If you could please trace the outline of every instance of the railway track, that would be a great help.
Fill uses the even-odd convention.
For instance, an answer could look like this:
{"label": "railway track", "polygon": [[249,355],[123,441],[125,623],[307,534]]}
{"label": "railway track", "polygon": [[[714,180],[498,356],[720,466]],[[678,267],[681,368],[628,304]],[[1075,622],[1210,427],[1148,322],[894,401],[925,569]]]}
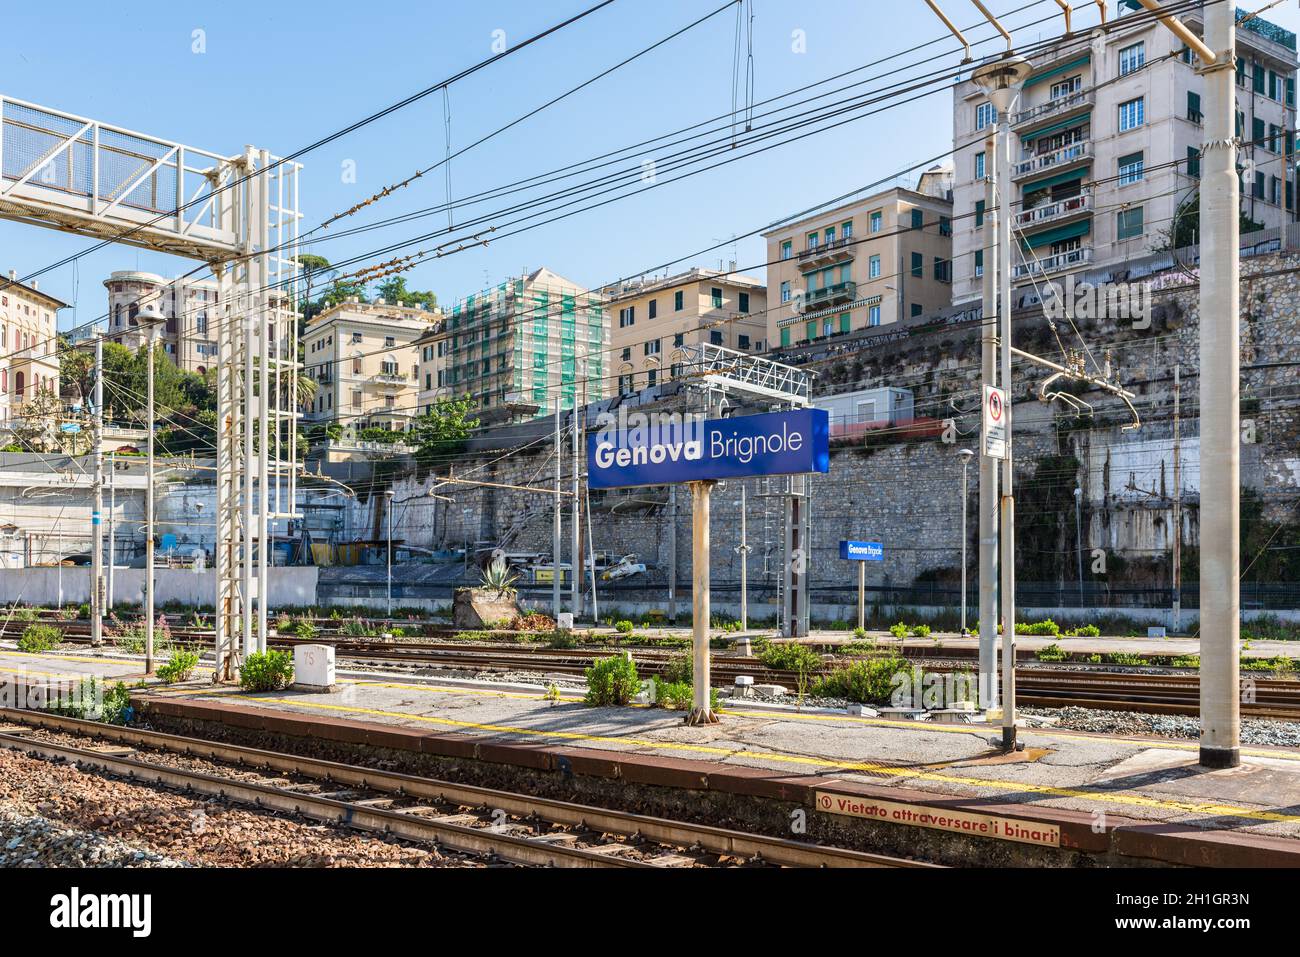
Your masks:
{"label": "railway track", "polygon": [[0,747],[151,785],[184,790],[266,810],[295,815],[518,865],[591,868],[888,867],[934,867],[917,861],[684,822],[233,745],[34,712],[0,708]]}
{"label": "railway track", "polygon": [[[1018,668],[1016,673],[1017,699],[1021,704],[1045,707],[1079,706],[1150,713],[1192,715],[1199,714],[1199,676],[1195,674],[1149,674]],[[1242,694],[1241,714],[1254,717],[1300,720],[1300,681],[1281,679],[1256,679],[1252,689],[1248,687]]]}

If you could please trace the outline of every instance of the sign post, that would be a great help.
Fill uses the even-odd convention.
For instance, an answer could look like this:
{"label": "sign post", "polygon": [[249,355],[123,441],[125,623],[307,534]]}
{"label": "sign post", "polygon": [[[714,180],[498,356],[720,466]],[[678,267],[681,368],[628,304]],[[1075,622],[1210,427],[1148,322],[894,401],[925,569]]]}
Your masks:
{"label": "sign post", "polygon": [[845,560],[858,562],[858,629],[865,629],[865,570],[867,562],[883,561],[883,544],[876,542],[864,542],[845,540],[840,542],[840,558]]}
{"label": "sign post", "polygon": [[982,453],[987,457],[1000,460],[1007,458],[1007,397],[1006,390],[985,384],[983,391],[982,440]]}
{"label": "sign post", "polygon": [[721,479],[768,475],[790,475],[829,471],[829,418],[826,410],[806,409],[718,419],[676,414],[639,415],[616,430],[614,415],[602,414],[597,431],[588,436],[588,488],[603,489],[688,483],[692,500],[693,662],[693,708],[685,722],[691,726],[718,722],[710,701],[710,496],[713,485]]}

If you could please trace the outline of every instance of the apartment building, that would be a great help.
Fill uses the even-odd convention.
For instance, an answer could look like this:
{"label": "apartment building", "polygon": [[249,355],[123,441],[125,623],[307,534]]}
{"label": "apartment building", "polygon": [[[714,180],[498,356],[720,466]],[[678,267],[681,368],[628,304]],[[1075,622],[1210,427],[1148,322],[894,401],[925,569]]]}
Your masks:
{"label": "apartment building", "polygon": [[916,189],[894,187],[766,232],[768,307],[766,323],[769,348],[785,347],[882,324],[944,308],[951,303],[952,211],[952,170],[938,166],[921,175]]}
{"label": "apartment building", "polygon": [[0,293],[0,422],[7,422],[19,406],[33,398],[38,391],[48,390],[57,396],[60,388],[57,330],[57,312],[68,304],[39,290],[39,282],[34,280],[29,284],[18,283],[16,271],[10,270],[8,282]]}
{"label": "apartment building", "polygon": [[218,286],[215,280],[180,278],[169,280],[153,273],[136,271],[114,271],[104,283],[108,294],[108,338],[134,351],[147,344],[147,325],[141,325],[141,315],[158,316],[165,320],[158,343],[175,365],[182,370],[203,374],[215,365],[217,352]]}
{"label": "apartment building", "polygon": [[451,396],[473,398],[475,408],[488,419],[538,416],[554,410],[557,396],[563,408],[571,408],[584,389],[587,401],[603,398],[610,390],[605,380],[611,328],[603,297],[543,267],[456,302],[447,317],[444,383]]}
{"label": "apartment building", "polygon": [[[1177,210],[1197,208],[1200,151],[1204,138],[1201,107],[1204,84],[1195,58],[1163,25],[1130,17],[1139,4],[1120,2],[1114,31],[1072,38],[1037,57],[1011,120],[1013,147],[1011,190],[1014,212],[1013,280],[1018,287],[1091,266],[1109,266],[1169,246]],[[1242,213],[1262,228],[1275,228],[1294,219],[1296,209],[1295,177],[1291,170],[1296,124],[1296,35],[1255,17],[1237,27],[1236,132],[1242,142]],[[985,179],[995,115],[983,93],[967,79],[954,90],[955,233],[953,301],[966,302],[981,296],[985,237]],[[1202,33],[1201,14],[1195,10],[1181,17],[1195,33]],[[1195,239],[1194,230],[1185,227],[1178,236],[1180,245]]]}
{"label": "apartment building", "polygon": [[441,312],[377,301],[366,304],[353,299],[319,313],[308,322],[302,338],[304,372],[319,385],[315,397],[304,408],[304,422],[311,424],[335,421],[349,429],[380,428],[405,432],[418,413],[420,349],[414,344],[441,323]]}
{"label": "apartment building", "polygon": [[451,397],[451,392],[447,382],[447,348],[449,343],[440,324],[431,327],[413,343],[418,352],[418,364],[417,377],[418,387],[417,406],[418,414],[422,415],[429,411],[438,400]]}
{"label": "apartment building", "polygon": [[765,351],[767,330],[767,286],[758,279],[734,273],[695,268],[673,276],[625,283],[602,289],[610,318],[612,370],[620,395],[656,385],[679,376],[687,359],[687,347],[707,343],[753,354]]}

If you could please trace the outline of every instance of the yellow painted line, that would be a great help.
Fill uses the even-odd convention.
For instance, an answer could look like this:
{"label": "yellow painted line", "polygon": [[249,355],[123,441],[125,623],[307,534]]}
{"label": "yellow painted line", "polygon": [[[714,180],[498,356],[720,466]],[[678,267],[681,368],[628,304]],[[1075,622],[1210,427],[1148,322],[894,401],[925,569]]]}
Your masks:
{"label": "yellow painted line", "polygon": [[[983,736],[993,731],[1000,731],[1001,725],[989,726],[934,725],[905,720],[874,719],[843,715],[803,714],[787,712],[758,712],[724,709],[723,713],[749,717],[762,717],[810,721],[835,721],[877,727],[900,728],[912,731],[926,731]],[[1140,747],[1185,751],[1199,751],[1199,742],[1100,735],[1087,735],[1054,728],[1031,728],[1027,733],[1070,741],[1125,744]],[[1241,754],[1300,762],[1300,752],[1241,747]]]}
{"label": "yellow painted line", "polygon": [[1077,799],[1214,816],[1230,816],[1266,822],[1300,823],[1300,815],[1250,809],[1209,802],[1169,800],[1129,794],[972,777],[880,765],[866,762],[854,762],[730,748],[588,734],[579,732],[550,731],[507,725],[499,725],[383,710],[279,698],[258,698],[251,700],[322,710],[400,719],[489,732],[567,740],[612,744],[726,757],[739,756],[754,759],[847,771],[867,772],[886,776],[981,788],[994,788],[1038,794],[1050,798]]}
{"label": "yellow painted line", "polygon": [[37,653],[6,650],[0,650],[0,656],[13,657],[38,657],[44,659],[63,660],[79,662],[111,665],[134,666],[137,662],[128,660],[109,658],[98,656],[79,656],[59,653],[43,652]]}

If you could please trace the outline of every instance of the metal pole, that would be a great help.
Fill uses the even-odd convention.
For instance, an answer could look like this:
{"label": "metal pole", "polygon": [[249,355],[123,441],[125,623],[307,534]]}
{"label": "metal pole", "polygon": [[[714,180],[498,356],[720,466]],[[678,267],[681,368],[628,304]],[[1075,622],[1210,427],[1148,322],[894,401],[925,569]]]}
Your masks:
{"label": "metal pole", "polygon": [[1218,57],[1205,71],[1206,105],[1200,207],[1203,249],[1211,253],[1201,258],[1200,317],[1201,500],[1200,599],[1201,662],[1200,673],[1201,716],[1200,765],[1213,768],[1234,767],[1240,763],[1239,638],[1240,449],[1239,426],[1239,190],[1234,133],[1235,9],[1231,4],[1211,4],[1204,9],[1205,41]]}
{"label": "metal pole", "polygon": [[154,373],[156,330],[151,326],[149,330],[148,352],[147,403],[146,417],[149,424],[147,442],[147,473],[145,503],[146,508],[145,535],[146,560],[145,577],[145,674],[151,674],[154,670],[154,565],[155,559],[154,540],[155,512],[154,508],[155,456],[154,441],[155,401]]}
{"label": "metal pole", "polygon": [[967,631],[967,531],[968,496],[968,470],[969,458],[963,461],[962,484],[961,569],[961,635],[965,635]]}
{"label": "metal pole", "polygon": [[677,595],[676,591],[677,569],[677,485],[669,486],[669,527],[668,586],[669,622],[673,624],[677,623]]}
{"label": "metal pole", "polygon": [[591,557],[589,569],[591,589],[592,619],[593,623],[599,623],[597,588],[593,531],[593,525],[590,512],[589,488],[584,490],[584,507],[587,518],[587,544],[588,552]]}
{"label": "metal pole", "polygon": [[718,718],[711,709],[710,688],[710,535],[710,498],[713,482],[707,481],[689,482],[692,498],[693,652],[693,709],[685,722],[689,725],[718,723]]}
{"label": "metal pole", "polygon": [[387,619],[392,620],[392,514],[393,510],[392,506],[394,492],[390,489],[386,489],[384,498],[387,515],[387,599],[386,603],[387,609]]}
{"label": "metal pole", "polygon": [[[996,675],[998,560],[998,485],[997,462],[981,449],[979,463],[978,525],[979,529],[979,666],[979,685],[980,707],[987,711],[998,707],[999,698]],[[985,237],[981,337],[981,373],[983,385],[997,386],[996,350],[998,338],[994,322],[997,315],[997,278],[999,251],[996,223],[996,190],[999,172],[995,136],[991,134],[986,141]]]}
{"label": "metal pole", "polygon": [[1074,493],[1076,504],[1076,540],[1078,587],[1080,604],[1080,608],[1084,608],[1083,552],[1081,534],[1081,503],[1082,489],[1076,486]]}
{"label": "metal pole", "polygon": [[858,561],[859,570],[858,579],[858,628],[865,631],[865,573],[866,565],[865,561]]}
{"label": "metal pole", "polygon": [[557,393],[555,413],[554,450],[555,463],[553,521],[553,581],[552,585],[553,615],[557,622],[561,611],[561,590],[560,573],[561,551],[561,503],[560,499],[561,481],[561,398]]}
{"label": "metal pole", "polygon": [[[111,613],[114,603],[115,531],[115,459],[110,454],[108,465],[109,489],[110,494],[109,507],[107,514],[108,552],[107,570],[106,605],[107,610]],[[62,590],[60,586],[60,604],[62,604]]]}
{"label": "metal pole", "polygon": [[92,515],[92,561],[90,599],[91,609],[91,643],[95,646],[103,644],[103,622],[104,614],[102,537],[103,481],[103,338],[97,335],[95,342],[95,368],[93,442],[94,481]]}
{"label": "metal pole", "polygon": [[1173,505],[1173,557],[1172,580],[1173,585],[1172,622],[1174,634],[1181,631],[1181,456],[1180,433],[1180,365],[1176,364],[1174,368],[1173,473],[1174,492]]}
{"label": "metal pole", "polygon": [[583,430],[579,428],[578,407],[576,392],[572,408],[572,469],[571,488],[572,494],[571,517],[571,610],[576,621],[581,613],[581,585],[582,579],[580,505],[579,487],[580,483],[580,469],[579,465],[580,447],[580,437]]}
{"label": "metal pole", "polygon": [[746,488],[743,479],[740,484],[740,535],[741,543],[737,549],[740,556],[740,619],[742,631],[748,631],[747,616],[747,556],[749,549],[747,542]]}
{"label": "metal pole", "polygon": [[1001,386],[1007,393],[1005,413],[1007,424],[1006,456],[1002,462],[1000,554],[1003,688],[1002,701],[1003,747],[1013,751],[1016,745],[1014,553],[1013,447],[1012,443],[1013,415],[1011,368],[1011,216],[1011,175],[1009,110],[999,111],[997,161],[1000,167],[998,177],[1000,184],[998,210],[1000,320],[1001,332]]}

